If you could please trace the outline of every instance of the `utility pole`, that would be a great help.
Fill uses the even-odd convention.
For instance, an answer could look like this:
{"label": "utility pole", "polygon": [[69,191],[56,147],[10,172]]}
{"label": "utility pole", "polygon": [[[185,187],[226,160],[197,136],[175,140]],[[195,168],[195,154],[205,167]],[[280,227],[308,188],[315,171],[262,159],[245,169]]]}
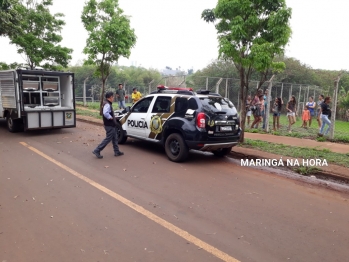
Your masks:
{"label": "utility pole", "polygon": [[225,93],[225,97],[228,98],[228,77],[226,80]]}

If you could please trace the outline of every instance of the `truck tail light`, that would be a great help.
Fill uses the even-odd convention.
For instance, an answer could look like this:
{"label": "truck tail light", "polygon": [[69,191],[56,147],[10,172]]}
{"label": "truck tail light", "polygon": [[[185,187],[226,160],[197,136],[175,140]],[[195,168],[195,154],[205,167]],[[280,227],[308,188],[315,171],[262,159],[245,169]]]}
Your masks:
{"label": "truck tail light", "polygon": [[203,114],[202,112],[198,114],[197,117],[197,127],[200,128],[205,128],[206,124],[205,117],[206,119],[204,112]]}

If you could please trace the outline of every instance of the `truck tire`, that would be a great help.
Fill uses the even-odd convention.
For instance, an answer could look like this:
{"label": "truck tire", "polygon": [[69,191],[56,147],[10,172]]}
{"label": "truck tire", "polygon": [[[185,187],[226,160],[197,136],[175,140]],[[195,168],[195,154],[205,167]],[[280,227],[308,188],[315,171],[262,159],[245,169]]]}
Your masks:
{"label": "truck tire", "polygon": [[233,147],[228,147],[230,148],[223,148],[216,150],[212,151],[213,154],[218,157],[222,157],[227,155],[231,152],[232,148]]}
{"label": "truck tire", "polygon": [[124,144],[126,141],[127,140],[127,136],[125,134],[124,130],[122,128],[121,124],[118,122],[116,122],[116,130],[118,138],[118,144]]}
{"label": "truck tire", "polygon": [[165,142],[165,151],[169,159],[170,160],[174,162],[181,162],[185,160],[188,156],[189,152],[189,150],[183,138],[180,134],[176,133],[173,133],[168,136]]}
{"label": "truck tire", "polygon": [[9,131],[13,133],[18,132],[21,130],[21,126],[22,124],[21,119],[12,119],[9,113],[8,115],[7,113],[6,117],[7,127]]}

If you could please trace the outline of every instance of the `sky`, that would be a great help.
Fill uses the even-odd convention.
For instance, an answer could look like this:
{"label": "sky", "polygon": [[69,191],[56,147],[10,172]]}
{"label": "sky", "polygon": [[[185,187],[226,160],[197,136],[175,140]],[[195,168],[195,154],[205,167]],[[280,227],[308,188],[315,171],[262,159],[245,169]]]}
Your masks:
{"label": "sky", "polygon": [[[123,9],[125,14],[131,17],[131,26],[135,31],[137,38],[136,46],[131,50],[131,55],[129,59],[121,58],[118,64],[127,66],[134,65],[161,70],[168,66],[174,69],[179,68],[185,70],[193,68],[195,71],[203,68],[218,57],[218,45],[216,31],[213,24],[208,24],[201,19],[201,13],[204,9],[216,7],[217,0],[119,0],[119,6]],[[338,70],[349,70],[349,37],[347,32],[349,0],[286,0],[287,6],[292,8],[292,17],[290,23],[293,33],[289,43],[286,48],[286,56],[295,58],[315,69]],[[86,57],[82,52],[86,42],[87,35],[80,18],[85,0],[55,0],[51,11],[55,13],[59,12],[64,14],[66,23],[62,31],[63,40],[61,44],[74,50],[70,64],[74,65],[83,61]],[[2,37],[0,41],[0,60],[7,63],[16,62],[24,62],[23,58],[18,54],[14,45],[10,45],[8,38]]]}

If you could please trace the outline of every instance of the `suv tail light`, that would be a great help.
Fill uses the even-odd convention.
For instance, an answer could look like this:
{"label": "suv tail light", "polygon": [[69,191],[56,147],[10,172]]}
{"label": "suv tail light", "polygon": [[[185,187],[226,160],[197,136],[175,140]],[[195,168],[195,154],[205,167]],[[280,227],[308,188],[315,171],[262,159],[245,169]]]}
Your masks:
{"label": "suv tail light", "polygon": [[202,112],[198,114],[197,117],[197,127],[200,128],[205,128],[206,126],[205,117],[206,119],[204,112],[203,114]]}

